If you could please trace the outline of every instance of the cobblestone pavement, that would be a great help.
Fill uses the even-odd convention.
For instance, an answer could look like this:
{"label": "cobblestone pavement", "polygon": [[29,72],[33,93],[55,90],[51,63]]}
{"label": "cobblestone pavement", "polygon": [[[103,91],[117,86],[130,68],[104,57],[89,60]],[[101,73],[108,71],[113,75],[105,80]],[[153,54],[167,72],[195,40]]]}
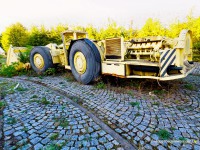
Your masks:
{"label": "cobblestone pavement", "polygon": [[[3,128],[4,136],[4,150],[15,149],[54,149],[62,148],[63,150],[74,149],[89,149],[93,150],[98,149],[123,149],[118,142],[110,135],[106,132],[104,130],[82,111],[71,104],[70,104],[66,98],[44,87],[28,82],[21,82],[18,85],[18,81],[13,81],[11,87],[17,87],[16,89],[4,98],[8,106],[3,110],[4,118],[4,124]],[[0,83],[12,82],[10,80],[0,79]]]}
{"label": "cobblestone pavement", "polygon": [[200,63],[194,63],[195,68],[192,73],[194,75],[200,75]]}
{"label": "cobblestone pavement", "polygon": [[[175,86],[163,95],[163,91],[143,92],[136,90],[121,91],[121,89],[115,88],[109,88],[99,89],[91,85],[82,85],[76,82],[71,81],[65,77],[60,76],[52,77],[54,76],[45,77],[41,79],[37,77],[17,77],[37,82],[53,89],[41,87],[41,85],[36,84],[25,81],[19,84],[20,90],[13,94],[9,94],[4,98],[8,105],[4,110],[4,130],[5,149],[12,149],[11,146],[16,147],[27,148],[31,147],[37,149],[44,147],[50,147],[61,145],[63,149],[87,148],[94,149],[123,149],[119,141],[116,140],[104,130],[87,115],[78,108],[69,103],[65,97],[61,96],[52,89],[66,93],[69,98],[86,108],[107,124],[116,132],[131,143],[139,148],[150,149],[192,149],[199,150],[200,148],[200,88],[200,68],[193,70],[194,75],[190,75],[186,78],[172,82]],[[0,79],[0,82],[8,81],[8,79]],[[51,104],[45,104],[49,102]]]}

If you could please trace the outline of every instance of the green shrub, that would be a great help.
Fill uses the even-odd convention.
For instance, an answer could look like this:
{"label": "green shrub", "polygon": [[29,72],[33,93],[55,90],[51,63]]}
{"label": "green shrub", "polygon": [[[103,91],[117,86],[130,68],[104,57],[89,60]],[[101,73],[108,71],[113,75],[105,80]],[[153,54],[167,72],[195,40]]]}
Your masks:
{"label": "green shrub", "polygon": [[45,71],[45,75],[55,75],[56,71],[56,69],[54,68],[49,68]]}
{"label": "green shrub", "polygon": [[56,140],[59,136],[59,134],[57,133],[55,133],[51,135],[50,138],[52,140]]}
{"label": "green shrub", "polygon": [[14,64],[9,66],[3,65],[0,69],[0,76],[11,77],[18,74],[17,70],[16,69],[16,63]]}
{"label": "green shrub", "polygon": [[16,124],[17,122],[16,118],[12,117],[11,117],[7,119],[7,123],[10,124]]}
{"label": "green shrub", "polygon": [[18,61],[23,63],[27,63],[31,61],[29,61],[30,59],[30,50],[25,51],[27,52],[21,52],[20,50],[18,57]]}
{"label": "green shrub", "polygon": [[139,107],[140,103],[138,102],[130,102],[130,105],[134,107],[137,106]]}
{"label": "green shrub", "polygon": [[160,130],[156,133],[159,137],[160,139],[165,140],[169,139],[171,135],[167,130],[163,129]]}
{"label": "green shrub", "polygon": [[4,108],[6,105],[6,104],[4,101],[0,101],[0,109]]}
{"label": "green shrub", "polygon": [[195,85],[191,84],[185,84],[184,87],[189,90],[191,90],[191,91],[196,89]]}
{"label": "green shrub", "polygon": [[96,86],[96,88],[101,89],[105,89],[106,85],[102,82],[98,82]]}
{"label": "green shrub", "polygon": [[50,104],[50,100],[49,102],[44,96],[41,100],[41,103],[45,105],[46,105]]}

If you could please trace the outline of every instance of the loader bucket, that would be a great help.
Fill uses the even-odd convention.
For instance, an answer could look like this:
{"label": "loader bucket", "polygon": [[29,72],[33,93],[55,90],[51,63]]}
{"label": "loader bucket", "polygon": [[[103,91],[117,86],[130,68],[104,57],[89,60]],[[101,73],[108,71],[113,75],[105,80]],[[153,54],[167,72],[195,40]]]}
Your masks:
{"label": "loader bucket", "polygon": [[25,47],[14,47],[10,46],[9,51],[8,49],[7,56],[6,65],[8,66],[14,64],[12,63],[17,63],[16,68],[18,70],[22,68],[26,68],[26,69],[30,68],[30,64],[29,63],[25,63],[25,64],[21,62],[19,62],[19,55],[21,51],[22,53],[27,51],[27,48]]}

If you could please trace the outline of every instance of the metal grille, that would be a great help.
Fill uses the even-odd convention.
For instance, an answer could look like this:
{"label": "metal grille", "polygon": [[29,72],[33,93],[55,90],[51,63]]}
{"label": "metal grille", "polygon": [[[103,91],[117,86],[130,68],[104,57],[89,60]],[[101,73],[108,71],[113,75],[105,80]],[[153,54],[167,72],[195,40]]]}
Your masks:
{"label": "metal grille", "polygon": [[114,39],[107,39],[106,42],[106,56],[117,56],[121,57],[121,38],[116,38]]}

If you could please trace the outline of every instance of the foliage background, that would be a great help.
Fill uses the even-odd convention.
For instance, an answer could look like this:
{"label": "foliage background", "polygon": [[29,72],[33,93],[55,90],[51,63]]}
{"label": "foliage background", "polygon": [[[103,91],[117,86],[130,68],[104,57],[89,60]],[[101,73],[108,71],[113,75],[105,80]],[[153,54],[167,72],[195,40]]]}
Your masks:
{"label": "foliage background", "polygon": [[54,43],[61,44],[62,42],[60,33],[63,31],[68,29],[84,31],[88,32],[89,39],[101,40],[107,38],[117,37],[124,36],[125,40],[129,40],[133,38],[151,36],[157,35],[166,36],[173,38],[177,37],[182,29],[190,29],[194,35],[192,35],[193,41],[193,47],[199,56],[200,50],[200,17],[195,18],[191,16],[187,16],[184,22],[176,21],[169,24],[168,27],[163,26],[159,20],[150,18],[146,20],[145,24],[141,29],[133,28],[133,22],[131,22],[129,28],[125,28],[122,26],[117,25],[115,21],[108,19],[108,23],[105,27],[99,28],[94,27],[93,25],[89,25],[85,27],[81,26],[72,26],[60,24],[54,27],[49,28],[49,29],[42,25],[40,26],[33,26],[29,29],[28,29],[18,22],[7,27],[4,32],[0,36],[0,47],[1,45],[6,52],[9,48],[10,44],[14,46],[25,46],[29,45],[34,46],[45,45],[49,43]]}

